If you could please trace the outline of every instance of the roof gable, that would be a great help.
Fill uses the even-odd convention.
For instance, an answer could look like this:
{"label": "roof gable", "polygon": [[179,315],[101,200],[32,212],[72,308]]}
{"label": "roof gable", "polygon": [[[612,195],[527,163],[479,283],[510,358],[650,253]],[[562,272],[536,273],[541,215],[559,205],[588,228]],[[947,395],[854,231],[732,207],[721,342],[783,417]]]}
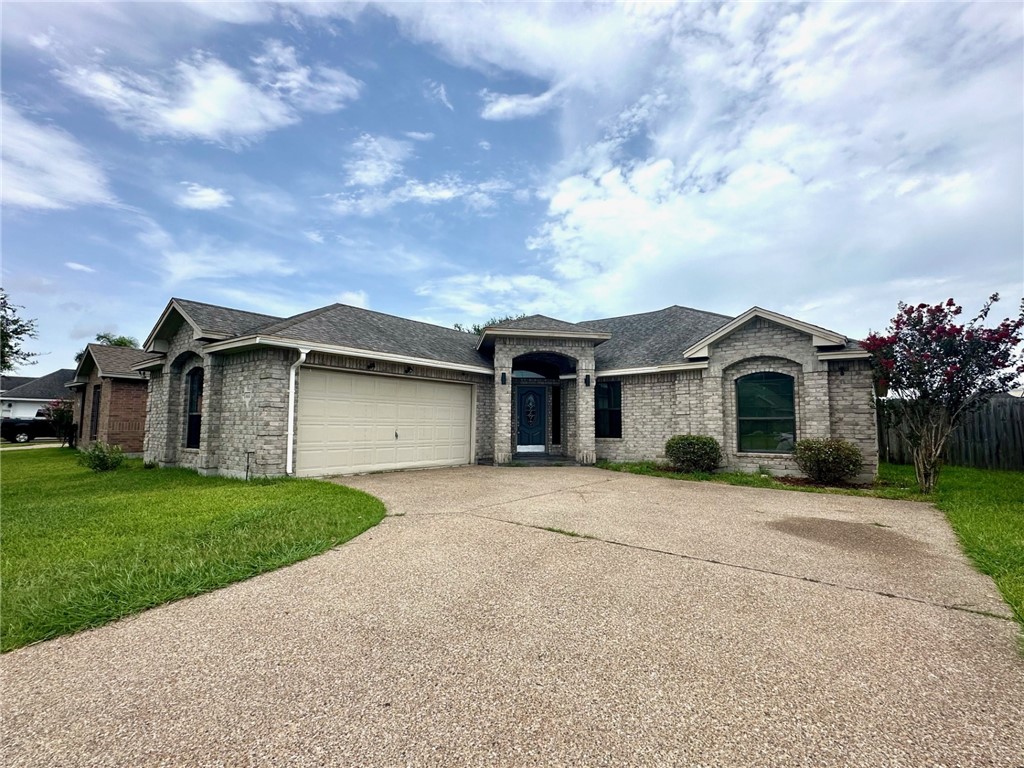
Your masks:
{"label": "roof gable", "polygon": [[87,347],[75,375],[76,381],[84,381],[91,369],[95,366],[100,377],[109,378],[142,378],[141,374],[132,367],[148,361],[161,359],[162,355],[131,347],[115,346],[90,343]]}
{"label": "roof gable", "polygon": [[755,318],[761,318],[811,336],[811,343],[816,347],[846,346],[848,339],[844,335],[777,313],[755,306],[696,341],[683,351],[684,358],[704,358],[709,357],[711,345],[736,331]]}
{"label": "roof gable", "polygon": [[160,352],[158,341],[168,339],[176,333],[184,321],[192,327],[194,339],[220,340],[242,335],[265,325],[283,320],[280,317],[230,308],[173,297],[168,303],[143,346],[145,351]]}

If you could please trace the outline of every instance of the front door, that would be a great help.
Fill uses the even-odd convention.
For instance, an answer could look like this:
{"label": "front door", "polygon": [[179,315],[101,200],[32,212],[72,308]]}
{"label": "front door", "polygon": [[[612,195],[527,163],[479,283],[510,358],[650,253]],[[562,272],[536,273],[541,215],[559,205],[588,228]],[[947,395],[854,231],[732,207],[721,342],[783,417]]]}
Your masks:
{"label": "front door", "polygon": [[518,423],[517,444],[517,452],[543,452],[545,448],[546,426],[546,392],[544,387],[521,386],[517,388],[517,419]]}

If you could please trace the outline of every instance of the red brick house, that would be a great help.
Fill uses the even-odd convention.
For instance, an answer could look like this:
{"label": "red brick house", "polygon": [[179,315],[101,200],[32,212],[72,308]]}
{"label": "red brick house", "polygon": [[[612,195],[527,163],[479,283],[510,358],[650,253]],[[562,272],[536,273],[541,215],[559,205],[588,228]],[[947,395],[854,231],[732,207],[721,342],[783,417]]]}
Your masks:
{"label": "red brick house", "polygon": [[74,391],[74,409],[79,447],[87,447],[95,441],[118,445],[127,453],[142,455],[147,403],[147,382],[139,372],[131,370],[133,366],[155,356],[136,348],[89,344],[72,380],[67,386]]}

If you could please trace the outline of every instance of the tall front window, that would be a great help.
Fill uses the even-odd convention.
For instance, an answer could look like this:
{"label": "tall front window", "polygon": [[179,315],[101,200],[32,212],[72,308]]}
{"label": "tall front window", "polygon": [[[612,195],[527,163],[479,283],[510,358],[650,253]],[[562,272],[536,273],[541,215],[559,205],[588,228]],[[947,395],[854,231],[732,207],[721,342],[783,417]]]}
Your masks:
{"label": "tall front window", "polygon": [[622,438],[621,402],[621,382],[600,382],[595,384],[595,433],[597,438]]}
{"label": "tall front window", "polygon": [[185,448],[199,448],[200,444],[204,372],[202,368],[196,366],[186,376],[187,394],[186,425],[186,431]]}
{"label": "tall front window", "polygon": [[790,376],[778,373],[763,372],[751,374],[736,380],[736,392],[738,435],[738,450],[748,452],[790,453],[794,450],[795,438],[794,378]]}
{"label": "tall front window", "polygon": [[97,439],[98,435],[99,422],[100,418],[101,396],[102,389],[101,385],[94,385],[92,392],[92,405],[90,419],[89,439],[92,441]]}

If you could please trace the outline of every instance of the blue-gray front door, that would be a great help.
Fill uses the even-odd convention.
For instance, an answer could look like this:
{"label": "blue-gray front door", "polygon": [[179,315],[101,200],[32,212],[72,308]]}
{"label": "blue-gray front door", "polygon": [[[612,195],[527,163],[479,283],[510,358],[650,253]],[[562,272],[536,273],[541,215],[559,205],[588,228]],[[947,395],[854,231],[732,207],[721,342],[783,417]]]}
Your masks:
{"label": "blue-gray front door", "polygon": [[517,390],[517,417],[518,425],[517,446],[544,446],[546,434],[546,393],[544,387],[520,386]]}

